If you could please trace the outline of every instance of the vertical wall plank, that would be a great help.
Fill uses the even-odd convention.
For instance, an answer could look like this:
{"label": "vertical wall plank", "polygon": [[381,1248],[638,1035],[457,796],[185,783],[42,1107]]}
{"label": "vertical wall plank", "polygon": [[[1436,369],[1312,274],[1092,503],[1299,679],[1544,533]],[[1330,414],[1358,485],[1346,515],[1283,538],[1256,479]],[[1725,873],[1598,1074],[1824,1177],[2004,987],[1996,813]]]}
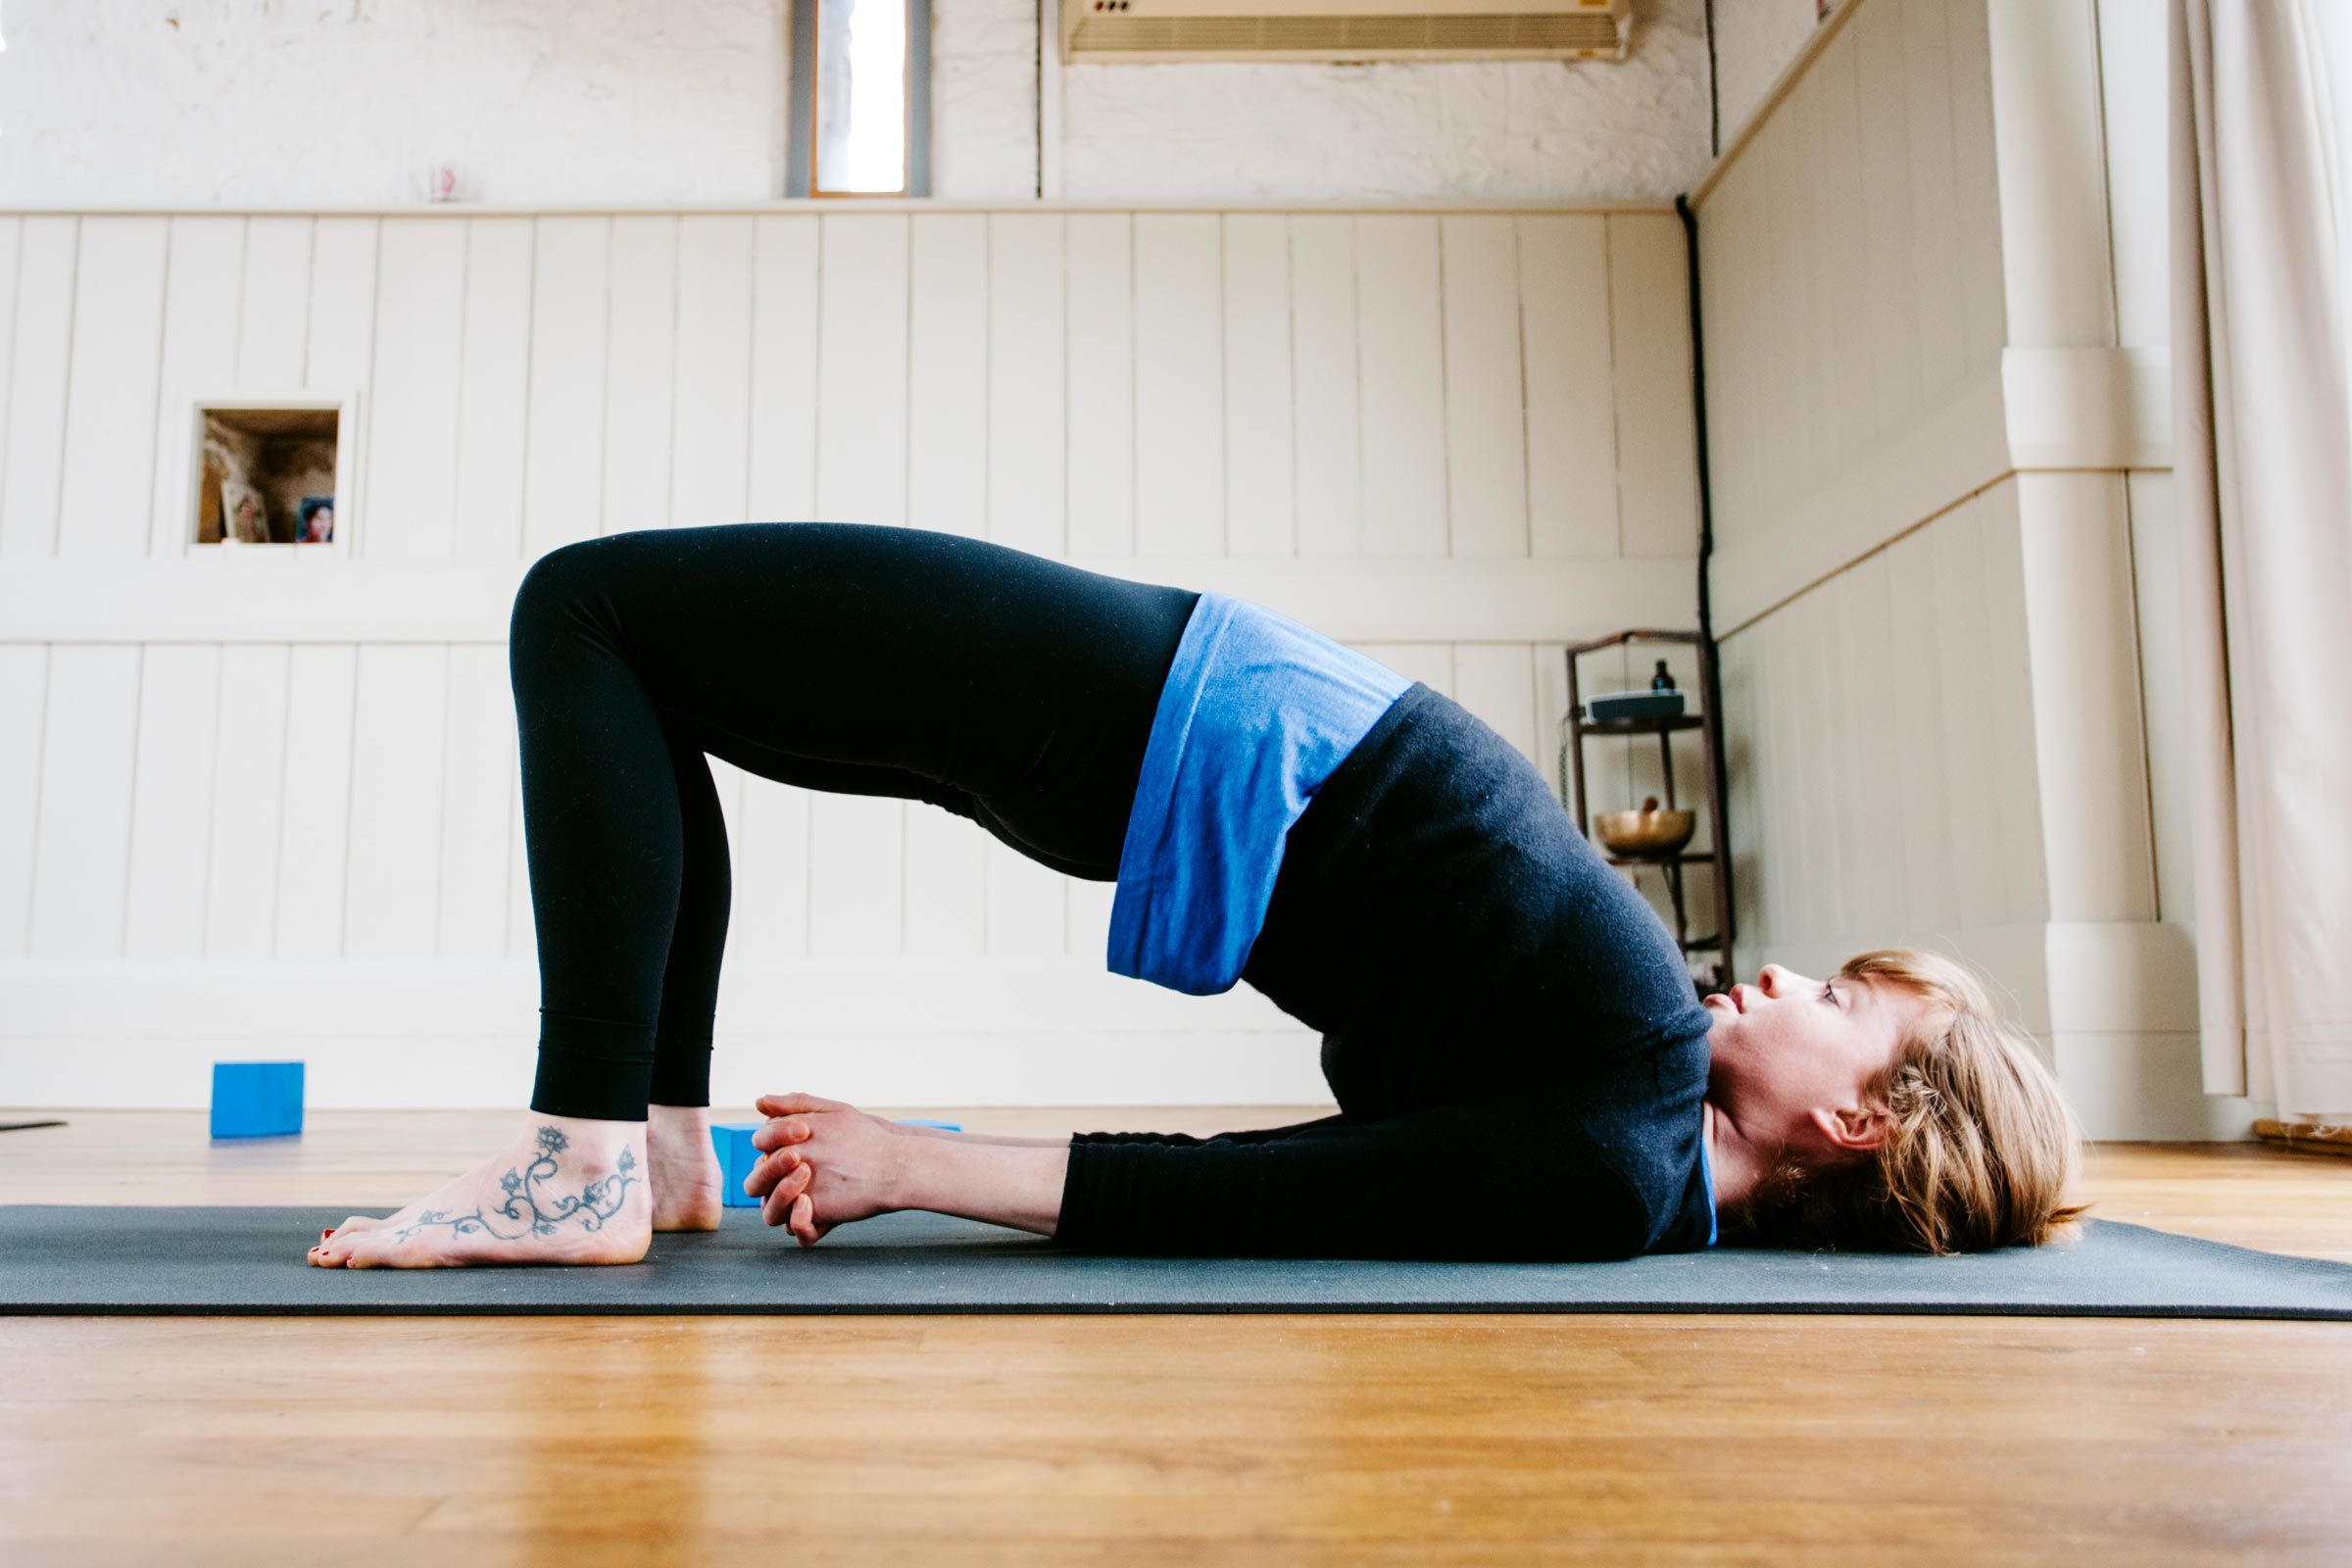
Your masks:
{"label": "vertical wall plank", "polygon": [[809,791],[747,774],[742,781],[741,819],[732,842],[733,895],[726,962],[730,973],[754,973],[781,961],[799,960],[810,951],[810,806],[815,796]]}
{"label": "vertical wall plank", "polygon": [[239,345],[236,369],[238,388],[258,392],[273,392],[300,388],[305,384],[313,278],[314,220],[306,217],[256,217],[247,220],[241,300],[238,313]]}
{"label": "vertical wall plank", "polygon": [[664,515],[675,525],[703,526],[746,521],[752,402],[751,368],[754,220],[743,216],[692,215],[679,219],[677,242],[675,418],[670,444],[670,486]]}
{"label": "vertical wall plank", "polygon": [[52,648],[40,752],[39,808],[32,871],[29,956],[64,958],[107,958],[121,956],[136,750],[140,649],[129,644],[70,644]]}
{"label": "vertical wall plank", "polygon": [[511,875],[510,820],[518,749],[506,648],[503,644],[462,644],[449,648],[446,760],[443,770],[435,956],[481,961],[504,956]]}
{"label": "vertical wall plank", "polygon": [[2139,472],[2127,475],[2143,719],[2147,738],[2149,797],[2159,916],[2164,921],[2193,925],[2195,911],[2186,750],[2191,743],[2183,706],[2177,537],[2171,473]]}
{"label": "vertical wall plank", "polygon": [[1900,0],[1904,29],[1906,79],[1904,97],[1910,112],[1908,146],[1914,220],[1912,258],[1924,399],[1933,402],[1964,374],[1969,363],[1958,177],[1955,167],[1950,47],[1942,0]]}
{"label": "vertical wall plank", "polygon": [[1139,550],[1146,555],[1207,556],[1226,550],[1220,220],[1213,215],[1141,213],[1135,218],[1136,452],[1136,532]]}
{"label": "vertical wall plank", "polygon": [[278,882],[274,952],[279,958],[333,958],[342,956],[354,742],[354,707],[359,650],[350,645],[308,645],[292,649],[286,723],[285,805],[281,814],[282,840],[275,866]]}
{"label": "vertical wall plank", "polygon": [[[988,448],[988,219],[975,213],[917,217],[912,225],[911,378],[909,388],[909,520],[918,526],[985,538]],[[984,836],[972,822],[926,802],[906,805],[906,874],[905,950],[910,957],[978,957],[983,950],[986,902]]]}
{"label": "vertical wall plank", "polygon": [[1697,540],[1696,456],[1684,243],[1679,221],[1667,215],[1609,217],[1611,320],[1617,380],[1619,481],[1624,554],[1630,557],[1686,557],[1695,555]]}
{"label": "vertical wall plank", "polygon": [[247,220],[234,217],[180,216],[171,220],[161,359],[149,553],[176,557],[194,540],[195,493],[200,456],[193,410],[198,399],[232,391],[237,384],[238,305]]}
{"label": "vertical wall plank", "polygon": [[[822,219],[816,480],[818,514],[829,519],[891,524],[904,521],[906,477],[908,230],[906,217],[875,215]],[[898,955],[903,941],[906,806],[896,798],[818,793],[811,802],[811,954],[822,955]]]}
{"label": "vertical wall plank", "polygon": [[1609,300],[1607,219],[1580,216],[1529,216],[1518,220],[1518,274],[1523,316],[1527,481],[1531,553],[1543,557],[1615,555],[1619,549],[1617,431]]}
{"label": "vertical wall plank", "polygon": [[1349,556],[1361,553],[1362,448],[1358,382],[1357,311],[1353,220],[1347,217],[1297,215],[1290,219],[1298,529],[1300,556]]}
{"label": "vertical wall plank", "polygon": [[231,644],[220,649],[219,722],[210,790],[205,957],[262,959],[272,956],[287,782],[289,650],[283,645]]}
{"label": "vertical wall plank", "polygon": [[532,322],[525,450],[522,557],[528,562],[563,544],[600,533],[603,468],[600,446],[604,424],[610,219],[603,217],[545,217],[537,220],[532,280]]}
{"label": "vertical wall plank", "polygon": [[668,525],[678,322],[677,218],[669,215],[615,216],[612,235],[607,364],[602,454],[605,466],[601,532],[611,534]]}
{"label": "vertical wall plank", "polygon": [[14,355],[9,376],[7,444],[0,466],[0,557],[22,560],[53,556],[57,541],[75,283],[78,220],[71,217],[29,216],[23,219],[18,267]]}
{"label": "vertical wall plank", "polygon": [[[14,215],[0,215],[0,457],[8,453],[8,428],[17,304],[17,283],[23,244],[24,219]],[[5,487],[0,485],[0,504],[5,502]]]}
{"label": "vertical wall plank", "polygon": [[806,520],[815,516],[817,316],[820,261],[817,219],[763,214],[756,220],[754,333],[749,517],[754,520]]}
{"label": "vertical wall plank", "polygon": [[152,644],[143,649],[124,951],[131,958],[194,958],[204,955],[207,903],[207,869],[216,760],[220,648],[203,645]]}
{"label": "vertical wall plank", "polygon": [[1237,556],[1290,557],[1298,553],[1294,502],[1294,414],[1288,225],[1282,215],[1236,213],[1223,217],[1224,395],[1228,551]]}
{"label": "vertical wall plank", "polygon": [[918,527],[985,538],[988,444],[987,404],[988,257],[987,218],[979,213],[918,216],[911,222],[910,354],[907,520]]}
{"label": "vertical wall plank", "polygon": [[[1775,115],[1752,145],[1750,156],[1757,163],[1753,178],[1763,210],[1769,278],[1759,291],[1769,319],[1782,324],[1773,341],[1773,360],[1778,378],[1772,409],[1794,411],[1772,418],[1762,440],[1758,469],[1761,518],[1774,519],[1800,494],[1803,466],[1801,443],[1787,426],[1810,408],[1801,328],[1805,281],[1798,252],[1801,218],[1793,207],[1790,152],[1793,119]],[[1758,663],[1760,686],[1770,684],[1769,663]],[[1800,339],[1791,350],[1790,337]]]}
{"label": "vertical wall plank", "polygon": [[1356,646],[1358,651],[1411,680],[1418,680],[1432,689],[1450,697],[1455,691],[1453,645],[1445,643],[1367,643]]}
{"label": "vertical wall plank", "polygon": [[1128,214],[1070,214],[1066,220],[1067,271],[1067,535],[1070,554],[1129,557],[1136,553],[1136,440],[1139,419],[1135,361],[1136,352],[1134,220]]}
{"label": "vertical wall plank", "polygon": [[1427,217],[1382,215],[1356,219],[1356,259],[1363,481],[1362,552],[1369,556],[1444,556],[1449,552],[1445,443],[1444,354],[1437,219]]}
{"label": "vertical wall plank", "polygon": [[36,644],[0,644],[0,959],[23,956],[28,938],[50,647]]}
{"label": "vertical wall plank", "polygon": [[[2060,858],[2045,850],[2042,780],[2060,774],[2064,762],[2043,753],[2037,737],[2041,723],[2054,718],[2065,729],[2083,728],[2058,742],[2062,746],[2090,730],[2129,725],[2130,799],[2119,807],[2126,833],[2144,830],[2144,758],[2137,729],[2137,690],[2127,629],[2122,650],[2122,692],[2100,677],[2109,669],[2077,665],[2060,678],[2063,691],[2045,710],[2037,691],[2027,581],[2032,543],[2020,511],[2027,481],[2044,476],[2019,476],[1985,493],[1977,504],[1983,514],[1977,542],[1982,553],[1985,603],[1982,632],[1985,653],[1976,680],[1990,693],[1993,711],[2013,717],[1983,746],[1989,765],[1987,784],[1998,819],[2009,826],[1997,848],[2005,918],[2021,925],[2053,917],[2051,877]],[[2118,581],[2083,590],[2082,617],[2093,629],[2120,610],[2127,624],[2130,614],[2129,568],[2118,559]],[[2075,784],[2110,802],[2114,799],[2083,779]],[[2118,508],[2116,544],[2120,549],[2120,477],[2113,503]],[[2082,518],[2083,534],[2100,532],[2091,518]],[[2094,491],[2107,476],[2087,476]]]}
{"label": "vertical wall plank", "polygon": [[1017,548],[1056,557],[1067,550],[1065,469],[1063,224],[1060,215],[999,214],[990,215],[989,400],[989,539]]}
{"label": "vertical wall plank", "polygon": [[62,557],[119,560],[145,556],[151,524],[160,348],[169,236],[168,220],[157,217],[93,215],[82,219],[78,252],[57,549]]}
{"label": "vertical wall plank", "polygon": [[1826,409],[1830,472],[1844,472],[1874,425],[1875,378],[1870,357],[1871,321],[1867,306],[1869,232],[1875,221],[1865,206],[1856,36],[1850,27],[1839,32],[1813,69],[1812,80],[1821,98],[1819,178],[1825,201],[1823,280],[1831,290],[1823,350],[1827,356],[1833,392]]}
{"label": "vertical wall plank", "polygon": [[1915,228],[1910,178],[1910,120],[1904,95],[1903,14],[1900,4],[1873,4],[1856,13],[1851,23],[1856,62],[1863,212],[1867,218],[1859,263],[1867,320],[1871,393],[1865,404],[1865,434],[1885,433],[1918,409],[1920,388],[1918,299],[1911,270],[1911,238]]}
{"label": "vertical wall plank", "polygon": [[445,562],[454,556],[456,466],[461,412],[461,330],[465,318],[466,222],[440,219],[389,219],[381,233],[380,336],[371,389],[373,407],[361,410],[370,431],[368,499],[368,553],[371,558]]}
{"label": "vertical wall plank", "polygon": [[1542,771],[1544,765],[1537,743],[1535,675],[1532,653],[1528,645],[1468,643],[1456,645],[1454,659],[1457,687],[1456,700],[1521,752]]}
{"label": "vertical wall plank", "polygon": [[[1987,0],[1947,0],[1951,108],[1961,272],[1961,308],[1967,363],[1972,372],[1997,371],[2002,347],[2010,340],[2005,315],[2001,235],[2002,200],[1997,188]],[[2087,6],[2049,7],[2045,16],[2075,35],[2071,41],[2082,57],[2063,66],[2046,58],[2038,69],[2065,71],[2078,94],[2070,115],[2069,135],[2087,138],[2089,149],[2061,152],[2054,137],[2039,149],[2044,168],[2055,172],[2097,163],[2095,41]],[[2080,254],[2101,253],[2101,266],[2067,270],[2066,283],[2079,275],[2091,285],[2066,313],[2094,341],[2107,341],[2104,194],[2092,180],[2078,193],[2086,210],[2067,214]],[[2020,333],[2019,342],[2047,341]],[[2023,191],[2011,193],[2013,206],[2024,197]]]}
{"label": "vertical wall plank", "polygon": [[1928,528],[1936,590],[1930,600],[1936,624],[1944,735],[1942,749],[1952,779],[1946,858],[1952,886],[1945,906],[1969,929],[2000,923],[2006,904],[2001,857],[1986,847],[2001,845],[2005,832],[2030,832],[2031,824],[2002,822],[1999,808],[1999,762],[1990,743],[2004,732],[2014,732],[1983,673],[2000,657],[1990,648],[1984,569],[1986,513],[1998,493],[2014,487],[2002,485],[1945,515]]}
{"label": "vertical wall plank", "polygon": [[1514,220],[1506,216],[1451,216],[1441,219],[1445,423],[1452,551],[1462,557],[1521,557],[1530,553],[1524,385],[1520,338],[1520,284]]}
{"label": "vertical wall plank", "polygon": [[372,372],[379,234],[379,220],[373,218],[323,217],[317,220],[313,236],[312,274],[305,385],[326,391],[358,390],[367,386]]}
{"label": "vertical wall plank", "polygon": [[531,292],[535,231],[530,219],[510,217],[467,220],[460,377],[454,507],[455,558],[469,562],[514,561],[521,551],[533,307]]}
{"label": "vertical wall plank", "polygon": [[437,952],[445,768],[449,649],[437,646],[372,645],[360,649],[353,763],[344,955],[353,958],[421,958]]}

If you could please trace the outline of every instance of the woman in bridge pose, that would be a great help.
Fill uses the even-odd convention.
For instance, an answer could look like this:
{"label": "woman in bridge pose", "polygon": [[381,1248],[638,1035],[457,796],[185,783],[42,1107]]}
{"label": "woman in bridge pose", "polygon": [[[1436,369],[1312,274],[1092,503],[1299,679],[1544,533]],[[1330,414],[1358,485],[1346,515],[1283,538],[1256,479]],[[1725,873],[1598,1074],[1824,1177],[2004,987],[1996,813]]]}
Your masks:
{"label": "woman in bridge pose", "polygon": [[1592,848],[1525,757],[1450,699],[1279,614],[1227,595],[1121,579],[957,534],[858,523],[791,522],[638,530],[559,547],[531,566],[514,602],[510,650],[542,997],[535,1092],[513,1140],[470,1172],[385,1219],[348,1219],[310,1253],[322,1267],[635,1262],[658,1232],[716,1227],[721,1179],[709,1137],[709,1069],[731,871],[708,757],[809,790],[905,797],[965,816],[1024,855],[1068,875],[1116,883],[1106,961],[1113,971],[1199,995],[1246,981],[1318,1032],[1337,1115],[1208,1138],[1118,1132],[1032,1142],[906,1128],[813,1095],[768,1096],[749,1191],[807,1247],[832,1227],[903,1207],[965,1215],[1107,1252],[1594,1259],[1743,1242],[1952,1250],[2046,1241],[2070,1228],[2078,1137],[2049,1073],[1961,966],[1906,949],[1862,954],[1823,980],[1766,964],[1754,983],[1698,999],[1663,922]]}

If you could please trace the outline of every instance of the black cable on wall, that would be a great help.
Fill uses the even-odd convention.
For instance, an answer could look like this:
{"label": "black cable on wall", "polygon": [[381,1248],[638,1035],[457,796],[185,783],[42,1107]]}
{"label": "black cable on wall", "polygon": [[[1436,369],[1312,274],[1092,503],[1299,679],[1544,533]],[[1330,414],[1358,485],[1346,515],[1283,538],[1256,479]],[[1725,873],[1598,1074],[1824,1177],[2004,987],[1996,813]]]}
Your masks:
{"label": "black cable on wall", "polygon": [[1713,830],[1721,850],[1722,906],[1726,912],[1720,952],[1727,979],[1738,977],[1733,965],[1734,922],[1729,915],[1735,906],[1728,800],[1730,789],[1724,738],[1725,725],[1721,695],[1720,652],[1713,630],[1710,572],[1714,543],[1699,266],[1699,235],[1696,215],[1686,194],[1676,196],[1675,204],[1685,234],[1700,534],[1697,567],[1698,629],[1707,651],[1704,702],[1712,721],[1707,727],[1715,775],[1722,782]]}

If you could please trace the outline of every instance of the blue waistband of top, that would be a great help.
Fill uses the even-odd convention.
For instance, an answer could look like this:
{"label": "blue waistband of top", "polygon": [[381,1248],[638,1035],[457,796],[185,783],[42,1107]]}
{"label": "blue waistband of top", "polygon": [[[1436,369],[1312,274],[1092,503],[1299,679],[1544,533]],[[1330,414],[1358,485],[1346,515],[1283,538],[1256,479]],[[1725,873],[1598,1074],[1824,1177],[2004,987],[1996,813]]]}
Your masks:
{"label": "blue waistband of top", "polygon": [[1107,943],[1108,969],[1197,996],[1223,992],[1237,983],[1270,903],[1288,832],[1318,789],[1413,681],[1328,637],[1248,601],[1205,591],[1194,608],[1158,700],[1122,848]]}

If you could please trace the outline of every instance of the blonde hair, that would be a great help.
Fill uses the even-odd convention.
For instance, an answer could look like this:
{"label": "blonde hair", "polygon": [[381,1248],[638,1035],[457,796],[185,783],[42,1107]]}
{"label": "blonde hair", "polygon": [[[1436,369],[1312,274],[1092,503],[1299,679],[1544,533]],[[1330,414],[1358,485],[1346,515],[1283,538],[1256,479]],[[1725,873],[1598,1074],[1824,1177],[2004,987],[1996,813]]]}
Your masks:
{"label": "blonde hair", "polygon": [[1898,987],[1929,1004],[1901,1033],[1891,1061],[1863,1085],[1865,1102],[1885,1110],[1890,1123],[1872,1158],[1809,1167],[1784,1157],[1761,1181],[1734,1220],[1734,1229],[1757,1245],[1951,1252],[2070,1239],[2087,1205],[2069,1200],[2081,1167],[2081,1133],[2030,1036],[2003,1021],[1976,975],[1947,956],[1916,950],[1885,949],[1859,953],[1838,969],[1838,978]]}

